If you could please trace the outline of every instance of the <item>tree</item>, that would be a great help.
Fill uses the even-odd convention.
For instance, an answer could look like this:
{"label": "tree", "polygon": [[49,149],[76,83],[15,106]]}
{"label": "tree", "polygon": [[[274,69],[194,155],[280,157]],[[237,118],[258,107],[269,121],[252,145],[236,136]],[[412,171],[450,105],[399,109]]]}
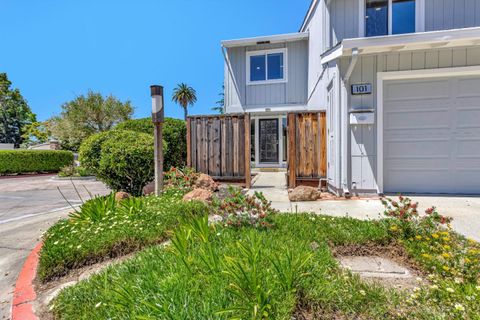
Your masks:
{"label": "tree", "polygon": [[51,135],[48,122],[33,122],[25,126],[23,132],[22,138],[24,139],[22,145],[27,147],[33,145],[37,143],[43,143],[48,141]]}
{"label": "tree", "polygon": [[32,112],[25,99],[23,98],[18,89],[11,89],[11,82],[9,81],[6,73],[0,73],[0,143],[10,143],[15,145],[15,147],[19,147],[23,140],[22,136],[25,126],[30,124],[36,121],[36,116]]}
{"label": "tree", "polygon": [[50,119],[52,135],[60,140],[63,149],[77,151],[83,140],[93,134],[110,130],[117,124],[123,121],[130,119],[133,113],[133,108],[130,101],[123,102],[112,95],[105,97],[98,93],[89,91],[86,96],[81,95],[69,102],[63,104],[61,114]]}
{"label": "tree", "polygon": [[193,88],[184,83],[182,83],[177,85],[177,86],[174,90],[172,97],[172,101],[180,105],[184,110],[184,118],[186,122],[188,115],[188,105],[193,106],[196,101],[197,101],[196,92]]}
{"label": "tree", "polygon": [[225,110],[224,101],[224,85],[222,85],[222,90],[220,94],[219,92],[219,97],[220,95],[221,99],[214,103],[216,104],[213,108],[212,106],[212,110],[217,112],[221,114],[224,114]]}

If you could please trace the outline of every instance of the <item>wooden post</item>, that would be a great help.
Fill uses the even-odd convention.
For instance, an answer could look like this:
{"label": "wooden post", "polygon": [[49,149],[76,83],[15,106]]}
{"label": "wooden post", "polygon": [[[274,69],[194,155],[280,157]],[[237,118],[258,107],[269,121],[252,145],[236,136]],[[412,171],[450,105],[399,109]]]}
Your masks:
{"label": "wooden post", "polygon": [[247,113],[245,113],[244,122],[245,120],[245,126],[244,124],[245,130],[244,129],[245,135],[245,153],[244,151],[245,157],[245,181],[246,187],[248,190],[251,186],[251,142],[250,121],[250,115]]}
{"label": "wooden post", "polygon": [[320,143],[321,147],[320,149],[321,154],[320,163],[319,167],[320,167],[321,176],[325,178],[327,175],[327,140],[326,119],[326,114],[325,112],[321,112],[320,117],[321,122],[320,123],[321,130],[321,134],[319,138],[321,142]]}
{"label": "wooden post", "polygon": [[158,197],[162,191],[163,187],[163,165],[164,161],[163,150],[163,131],[162,133],[164,118],[164,107],[163,86],[153,85],[149,88],[151,89],[152,105],[152,120],[154,124],[154,159],[155,181],[155,193]]}
{"label": "wooden post", "polygon": [[288,116],[288,123],[287,121],[288,127],[288,188],[295,188],[296,184],[296,134],[295,121],[296,115],[293,113],[289,113]]}
{"label": "wooden post", "polygon": [[187,118],[186,127],[186,133],[187,155],[187,165],[188,167],[192,167],[192,161],[191,138],[191,118],[189,117]]}

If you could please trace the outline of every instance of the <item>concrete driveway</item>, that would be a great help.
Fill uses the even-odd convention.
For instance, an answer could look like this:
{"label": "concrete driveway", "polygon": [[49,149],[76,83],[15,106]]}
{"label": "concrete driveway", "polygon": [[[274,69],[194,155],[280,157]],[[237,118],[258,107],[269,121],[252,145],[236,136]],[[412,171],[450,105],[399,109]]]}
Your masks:
{"label": "concrete driveway", "polygon": [[[70,180],[55,180],[53,175],[13,178],[0,178],[0,319],[9,319],[12,295],[12,290],[25,259],[38,241],[44,231],[61,218],[66,217],[72,209],[68,203],[77,206],[82,203]],[[73,181],[81,198],[85,200],[90,199],[90,194],[108,194],[108,190],[101,182],[93,181]],[[63,192],[67,202],[57,189],[59,188]]]}

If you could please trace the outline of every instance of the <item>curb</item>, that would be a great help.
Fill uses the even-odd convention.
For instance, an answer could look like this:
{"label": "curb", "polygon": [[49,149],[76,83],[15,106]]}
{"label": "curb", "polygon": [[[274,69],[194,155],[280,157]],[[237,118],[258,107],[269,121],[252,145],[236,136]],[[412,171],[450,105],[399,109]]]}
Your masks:
{"label": "curb", "polygon": [[39,259],[39,252],[44,242],[39,242],[28,256],[17,279],[13,295],[11,318],[13,320],[38,320],[34,312],[33,306],[33,302],[36,298],[36,294],[33,286],[33,282],[36,276]]}

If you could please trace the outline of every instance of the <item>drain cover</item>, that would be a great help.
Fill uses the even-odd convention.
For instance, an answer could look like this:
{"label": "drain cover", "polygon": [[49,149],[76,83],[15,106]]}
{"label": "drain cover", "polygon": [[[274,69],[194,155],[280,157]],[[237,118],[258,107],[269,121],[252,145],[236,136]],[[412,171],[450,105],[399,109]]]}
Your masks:
{"label": "drain cover", "polygon": [[342,267],[350,270],[355,273],[358,273],[361,277],[370,278],[413,278],[413,274],[405,267],[390,259],[382,257],[372,256],[343,256],[338,258],[339,261]]}

